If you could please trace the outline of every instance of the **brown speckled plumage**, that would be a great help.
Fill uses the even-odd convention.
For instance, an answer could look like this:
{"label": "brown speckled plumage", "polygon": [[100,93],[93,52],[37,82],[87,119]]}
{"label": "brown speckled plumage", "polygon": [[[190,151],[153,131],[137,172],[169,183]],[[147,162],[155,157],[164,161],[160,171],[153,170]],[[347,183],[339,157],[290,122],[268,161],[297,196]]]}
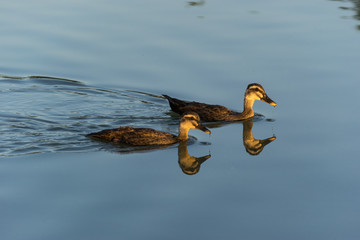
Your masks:
{"label": "brown speckled plumage", "polygon": [[172,144],[177,142],[177,136],[169,133],[158,131],[148,128],[134,128],[127,126],[123,127],[120,127],[116,129],[107,129],[96,133],[92,133],[88,135],[89,137],[103,140],[108,142],[119,143],[137,146],[154,145],[161,145]]}
{"label": "brown speckled plumage", "polygon": [[164,145],[173,144],[177,142],[184,141],[188,140],[188,133],[189,129],[194,128],[201,130],[210,134],[209,130],[200,124],[200,120],[199,116],[195,113],[187,113],[182,116],[180,123],[179,130],[179,134],[180,135],[176,136],[170,133],[159,131],[149,128],[135,128],[127,126],[121,127],[114,129],[106,129],[99,132],[93,133],[86,135],[91,138],[96,139],[103,141],[116,143],[121,144],[126,144],[136,146]]}
{"label": "brown speckled plumage", "polygon": [[255,100],[261,100],[270,104],[276,107],[276,103],[269,98],[266,94],[264,88],[260,84],[254,83],[248,85],[244,98],[244,111],[241,113],[233,111],[223,106],[219,105],[214,105],[197,102],[193,101],[191,102],[185,101],[170,97],[167,95],[163,95],[169,102],[171,109],[175,112],[180,114],[191,111],[197,113],[200,117],[202,121],[210,122],[215,121],[230,121],[243,120],[254,116],[254,113],[252,107]]}

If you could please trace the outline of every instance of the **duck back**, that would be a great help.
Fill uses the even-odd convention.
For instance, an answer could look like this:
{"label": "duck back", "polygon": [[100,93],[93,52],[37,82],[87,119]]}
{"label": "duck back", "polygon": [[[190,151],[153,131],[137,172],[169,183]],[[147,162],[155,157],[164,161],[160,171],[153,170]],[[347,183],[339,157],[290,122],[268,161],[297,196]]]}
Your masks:
{"label": "duck back", "polygon": [[106,129],[99,132],[87,134],[88,137],[108,142],[111,142],[121,144],[125,144],[137,146],[154,145],[163,145],[176,143],[178,141],[176,136],[172,134],[148,128],[134,128],[126,126],[127,127],[121,127],[114,129]]}
{"label": "duck back", "polygon": [[162,95],[169,101],[170,108],[175,112],[179,114],[182,114],[188,112],[194,112],[198,114],[201,120],[207,122],[232,120],[232,116],[233,116],[240,113],[238,113],[233,111],[223,106],[219,105],[214,105],[197,102],[194,101],[190,102],[185,101],[170,97],[166,95]]}

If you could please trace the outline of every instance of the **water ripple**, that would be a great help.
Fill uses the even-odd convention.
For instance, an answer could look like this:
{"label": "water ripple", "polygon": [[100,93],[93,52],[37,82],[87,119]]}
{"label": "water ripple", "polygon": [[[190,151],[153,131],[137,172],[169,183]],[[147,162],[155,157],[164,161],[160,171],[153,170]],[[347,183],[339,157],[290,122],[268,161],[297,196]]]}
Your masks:
{"label": "water ripple", "polygon": [[79,81],[61,78],[41,76],[35,76],[21,77],[0,75],[0,101],[4,103],[0,109],[0,140],[2,144],[0,148],[0,156],[13,156],[48,152],[81,151],[87,151],[103,147],[102,143],[97,143],[85,137],[87,133],[121,125],[127,125],[149,127],[171,132],[177,132],[177,120],[167,116],[168,107],[166,102],[161,97],[148,93],[123,89],[105,89],[88,85]]}

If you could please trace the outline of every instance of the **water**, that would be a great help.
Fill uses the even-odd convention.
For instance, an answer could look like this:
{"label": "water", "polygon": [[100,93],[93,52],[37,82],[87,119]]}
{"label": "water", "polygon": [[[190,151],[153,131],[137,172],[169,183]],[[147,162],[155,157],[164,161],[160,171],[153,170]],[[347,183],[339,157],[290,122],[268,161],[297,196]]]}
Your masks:
{"label": "water", "polygon": [[[25,239],[206,239],[359,239],[359,178],[358,121],[360,114],[357,108],[358,97],[359,37],[359,1],[273,1],[270,5],[265,1],[200,1],[196,5],[183,1],[75,1],[15,1],[2,3],[0,11],[1,46],[0,65],[0,125],[0,211],[0,239]],[[262,84],[271,98],[278,103],[276,109],[262,102],[256,102],[254,108],[259,115],[252,121],[223,124],[207,124],[212,132],[211,136],[199,131],[191,130],[192,137],[187,145],[175,145],[159,149],[121,147],[94,141],[85,137],[87,133],[121,125],[152,128],[177,133],[178,116],[170,112],[167,101],[160,96],[164,93],[179,98],[219,104],[241,111],[244,90],[251,81]],[[261,145],[263,139],[272,139]]]}

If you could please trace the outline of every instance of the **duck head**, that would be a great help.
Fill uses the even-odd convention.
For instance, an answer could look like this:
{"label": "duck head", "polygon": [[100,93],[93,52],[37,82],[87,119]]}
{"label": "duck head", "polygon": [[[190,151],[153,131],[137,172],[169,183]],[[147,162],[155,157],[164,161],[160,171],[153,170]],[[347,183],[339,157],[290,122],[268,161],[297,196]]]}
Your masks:
{"label": "duck head", "polygon": [[264,89],[261,85],[256,83],[251,83],[253,84],[249,84],[245,93],[245,99],[252,101],[259,100],[263,101],[275,107],[277,105],[273,100],[268,97]]}
{"label": "duck head", "polygon": [[198,129],[206,133],[211,134],[211,131],[204,126],[200,123],[200,118],[198,114],[194,112],[189,112],[184,114],[183,114],[180,121],[180,128],[189,130],[190,129]]}

